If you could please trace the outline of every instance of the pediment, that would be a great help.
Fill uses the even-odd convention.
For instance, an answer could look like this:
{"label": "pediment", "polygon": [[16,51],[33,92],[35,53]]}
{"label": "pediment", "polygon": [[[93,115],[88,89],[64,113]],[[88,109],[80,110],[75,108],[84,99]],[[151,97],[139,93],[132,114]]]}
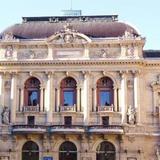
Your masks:
{"label": "pediment", "polygon": [[47,41],[48,43],[59,44],[63,44],[78,43],[83,44],[92,42],[91,41],[91,39],[87,36],[83,34],[76,31],[77,30],[72,29],[72,26],[68,25],[64,26],[64,29],[59,32],[56,33],[48,38]]}

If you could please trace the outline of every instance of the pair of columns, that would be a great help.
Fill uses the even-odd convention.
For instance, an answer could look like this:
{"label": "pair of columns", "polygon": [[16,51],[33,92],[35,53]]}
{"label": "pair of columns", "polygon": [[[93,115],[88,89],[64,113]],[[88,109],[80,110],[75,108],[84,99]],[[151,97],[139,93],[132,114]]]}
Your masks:
{"label": "pair of columns", "polygon": [[[121,88],[119,94],[120,105],[121,109],[122,117],[122,123],[126,123],[127,121],[127,110],[129,106],[128,97],[128,90],[127,81],[128,83],[127,78],[127,74],[126,72],[122,72],[121,75]],[[141,88],[140,83],[140,72],[138,71],[134,71],[133,73],[134,77],[133,86],[133,105],[135,106],[131,106],[135,108],[136,112],[136,121],[138,124],[141,123],[140,114],[140,86]]]}

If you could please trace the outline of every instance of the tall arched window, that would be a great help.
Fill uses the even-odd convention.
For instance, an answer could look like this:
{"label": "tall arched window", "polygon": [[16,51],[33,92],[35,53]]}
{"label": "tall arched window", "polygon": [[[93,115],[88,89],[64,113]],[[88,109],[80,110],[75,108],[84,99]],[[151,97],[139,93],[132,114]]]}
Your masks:
{"label": "tall arched window", "polygon": [[33,77],[29,78],[25,83],[25,93],[24,91],[25,95],[24,100],[25,106],[36,106],[40,104],[40,82],[37,78]]}
{"label": "tall arched window", "polygon": [[59,160],[77,160],[77,149],[75,145],[76,144],[71,143],[73,142],[65,141],[67,142],[62,143],[59,149]]}
{"label": "tall arched window", "polygon": [[105,141],[101,143],[100,143],[97,148],[96,153],[96,160],[115,160],[116,156],[115,148],[113,144],[109,142]]}
{"label": "tall arched window", "polygon": [[64,79],[61,81],[61,106],[74,106],[76,103],[76,85],[77,85],[75,80],[71,77],[68,77]]}
{"label": "tall arched window", "polygon": [[113,96],[114,98],[113,92],[114,94],[113,89],[113,81],[108,77],[104,77],[100,79],[97,82],[97,98],[98,106],[109,106],[113,105]]}
{"label": "tall arched window", "polygon": [[29,141],[25,143],[22,148],[22,160],[39,160],[39,149],[38,145],[34,142],[33,141]]}

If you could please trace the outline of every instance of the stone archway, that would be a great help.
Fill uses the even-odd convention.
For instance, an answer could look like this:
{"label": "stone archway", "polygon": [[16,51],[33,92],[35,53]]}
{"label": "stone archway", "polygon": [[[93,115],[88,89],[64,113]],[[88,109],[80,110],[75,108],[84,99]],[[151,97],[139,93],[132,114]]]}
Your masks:
{"label": "stone archway", "polygon": [[116,155],[115,146],[111,143],[107,141],[103,141],[105,142],[100,143],[97,148],[96,153],[96,160],[115,160]]}
{"label": "stone archway", "polygon": [[59,160],[77,160],[77,147],[71,142],[67,141],[63,143],[62,143],[59,149]]}
{"label": "stone archway", "polygon": [[29,141],[25,143],[22,148],[22,160],[39,160],[39,149],[38,145],[34,142],[33,141]]}

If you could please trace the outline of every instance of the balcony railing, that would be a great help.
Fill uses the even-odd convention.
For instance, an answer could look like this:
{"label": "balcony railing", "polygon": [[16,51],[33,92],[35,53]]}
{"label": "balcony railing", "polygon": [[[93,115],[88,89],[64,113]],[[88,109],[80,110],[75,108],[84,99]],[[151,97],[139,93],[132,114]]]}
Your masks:
{"label": "balcony railing", "polygon": [[63,133],[61,134],[66,133],[82,133],[82,135],[85,131],[85,127],[82,125],[52,125],[54,126],[50,126],[50,132],[55,133]]}
{"label": "balcony railing", "polygon": [[60,107],[60,111],[65,112],[75,112],[76,110],[76,105],[72,105],[74,106],[62,106]]}
{"label": "balcony railing", "polygon": [[88,127],[88,132],[93,133],[102,134],[103,133],[118,134],[123,134],[124,131],[122,126],[118,125],[92,125]]}
{"label": "balcony railing", "polygon": [[93,125],[89,126],[79,125],[54,125],[50,126],[38,125],[13,125],[12,128],[12,132],[16,134],[32,133],[35,134],[43,134],[47,132],[51,133],[62,134],[82,134],[86,133],[103,134],[105,133],[110,134],[123,134],[124,132],[123,127],[119,125],[106,125],[108,126],[102,125]]}
{"label": "balcony railing", "polygon": [[112,105],[110,106],[98,106],[98,111],[105,111],[103,112],[108,111],[113,112],[114,110],[114,106]]}
{"label": "balcony railing", "polygon": [[12,132],[15,133],[43,133],[47,132],[47,127],[43,125],[13,125],[12,128]]}
{"label": "balcony railing", "polygon": [[37,106],[23,106],[23,112],[39,112],[40,108],[39,105],[35,105]]}

